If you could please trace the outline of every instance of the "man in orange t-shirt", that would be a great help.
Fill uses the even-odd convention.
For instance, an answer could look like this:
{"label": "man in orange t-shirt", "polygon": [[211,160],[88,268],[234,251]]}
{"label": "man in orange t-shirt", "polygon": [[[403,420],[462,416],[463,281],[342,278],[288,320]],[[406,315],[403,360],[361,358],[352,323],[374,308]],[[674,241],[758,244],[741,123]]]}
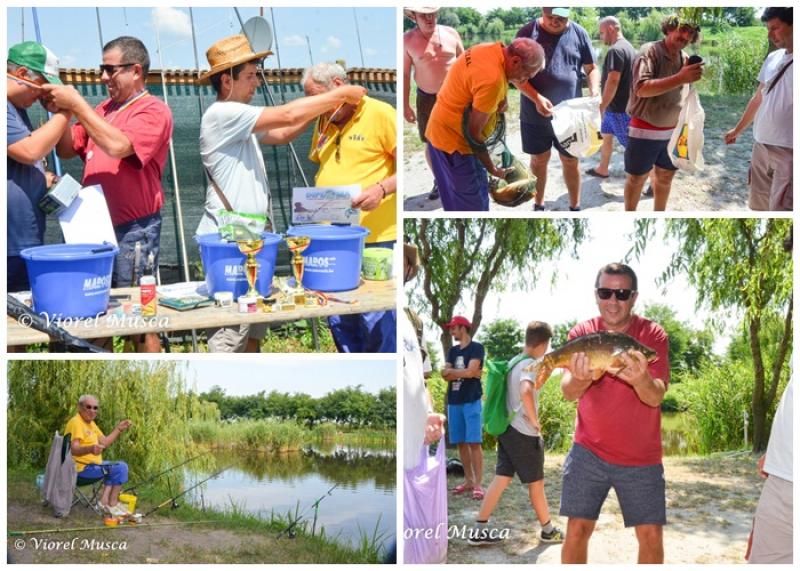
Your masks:
{"label": "man in orange t-shirt", "polygon": [[[503,178],[507,171],[494,164],[484,143],[495,127],[500,115],[507,107],[508,82],[521,86],[544,67],[544,52],[537,42],[528,38],[518,38],[506,47],[500,42],[474,45],[460,55],[448,73],[431,114],[425,135],[428,141],[431,164],[445,211],[489,211],[488,173]],[[471,106],[471,110],[467,127],[473,143],[468,142],[462,130],[463,115]]]}

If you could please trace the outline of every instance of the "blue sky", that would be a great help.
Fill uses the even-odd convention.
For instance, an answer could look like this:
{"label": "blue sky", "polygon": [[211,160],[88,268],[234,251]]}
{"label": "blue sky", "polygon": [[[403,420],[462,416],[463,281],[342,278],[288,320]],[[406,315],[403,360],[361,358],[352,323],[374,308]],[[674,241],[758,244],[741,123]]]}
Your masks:
{"label": "blue sky", "polygon": [[[365,66],[376,68],[396,68],[396,13],[394,8],[355,8],[355,19],[353,8],[274,8],[275,27],[282,68],[307,67],[310,62],[306,35],[310,41],[314,63],[344,59],[348,67],[362,67],[355,22],[357,18]],[[150,54],[152,68],[159,68],[156,46],[156,23],[159,28],[164,68],[195,68],[188,8],[104,8],[99,9],[104,42],[122,35],[134,35],[144,42]],[[38,15],[42,41],[59,57],[61,67],[96,67],[101,61],[101,50],[95,8],[51,8],[39,7]],[[217,40],[240,32],[241,28],[233,8],[211,8],[195,7],[193,12],[200,68],[208,68],[205,52]],[[25,17],[25,40],[35,40],[35,35],[31,8],[7,8],[8,46],[22,41],[22,12]],[[243,22],[259,14],[259,8],[239,8]],[[265,61],[266,68],[277,68],[277,59],[274,54]],[[272,25],[271,9],[264,9],[264,18]],[[272,51],[276,52],[274,40]]]}
{"label": "blue sky", "polygon": [[186,362],[187,376],[190,386],[203,393],[215,385],[223,387],[228,395],[246,395],[275,390],[279,392],[294,393],[300,392],[319,397],[337,389],[359,385],[366,391],[376,393],[385,388],[395,386],[396,366],[394,360],[356,360],[344,357],[339,359],[320,359],[314,355],[268,357],[262,356],[257,360],[217,360],[197,359]]}

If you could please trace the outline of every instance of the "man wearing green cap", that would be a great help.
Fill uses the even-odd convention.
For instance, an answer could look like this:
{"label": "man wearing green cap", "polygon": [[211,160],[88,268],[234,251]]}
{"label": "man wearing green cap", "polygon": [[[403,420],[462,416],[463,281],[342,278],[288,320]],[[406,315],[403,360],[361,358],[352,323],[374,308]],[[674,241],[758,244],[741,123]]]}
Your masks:
{"label": "man wearing green cap", "polygon": [[45,227],[45,214],[37,205],[46,192],[48,185],[42,160],[54,147],[68,126],[71,116],[68,111],[49,110],[54,112],[51,118],[38,129],[34,129],[26,111],[43,95],[42,84],[62,84],[58,76],[58,61],[55,55],[43,45],[30,41],[14,45],[9,50],[7,62],[7,292],[30,290],[26,266],[19,254],[23,249],[42,245]]}

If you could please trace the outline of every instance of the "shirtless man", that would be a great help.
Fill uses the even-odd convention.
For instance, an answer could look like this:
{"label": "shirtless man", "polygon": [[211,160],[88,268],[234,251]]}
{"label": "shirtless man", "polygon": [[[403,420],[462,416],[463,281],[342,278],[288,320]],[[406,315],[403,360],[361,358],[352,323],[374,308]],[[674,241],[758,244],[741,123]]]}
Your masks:
{"label": "shirtless man", "polygon": [[[455,29],[437,24],[437,13],[440,8],[405,8],[405,15],[415,22],[416,26],[404,34],[404,118],[410,123],[417,123],[420,137],[423,142],[428,143],[424,134],[431,111],[436,101],[436,96],[449,69],[464,49],[460,36]],[[416,113],[410,106],[410,97],[411,71],[412,67],[417,88]],[[431,201],[439,198],[439,192],[435,183],[428,197]],[[426,160],[430,169],[430,157],[426,145]]]}

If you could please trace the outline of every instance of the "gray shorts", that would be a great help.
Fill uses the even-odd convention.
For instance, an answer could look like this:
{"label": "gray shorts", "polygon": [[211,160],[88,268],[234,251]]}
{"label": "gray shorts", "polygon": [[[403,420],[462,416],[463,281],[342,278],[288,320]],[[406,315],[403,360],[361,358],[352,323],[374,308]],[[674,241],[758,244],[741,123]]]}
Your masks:
{"label": "gray shorts", "polygon": [[791,564],[793,557],[793,535],[792,531],[793,513],[793,483],[770,474],[765,483],[756,510],[754,521],[751,552],[748,562],[752,564],[761,563]]}
{"label": "gray shorts", "polygon": [[625,466],[613,464],[604,461],[587,449],[574,443],[565,460],[560,511],[561,516],[581,518],[596,521],[609,491],[613,487],[617,495],[622,512],[625,527],[629,527],[647,524],[666,525],[665,486],[663,464],[644,466]]}
{"label": "gray shorts", "polygon": [[206,330],[209,353],[240,353],[245,351],[248,339],[263,339],[266,333],[266,324],[260,323],[258,324],[242,324],[238,326],[233,326],[210,329]]}
{"label": "gray shorts", "polygon": [[523,434],[509,425],[508,430],[498,437],[498,449],[496,469],[495,473],[499,476],[513,477],[516,472],[522,484],[529,484],[543,479],[544,450],[540,437]]}

